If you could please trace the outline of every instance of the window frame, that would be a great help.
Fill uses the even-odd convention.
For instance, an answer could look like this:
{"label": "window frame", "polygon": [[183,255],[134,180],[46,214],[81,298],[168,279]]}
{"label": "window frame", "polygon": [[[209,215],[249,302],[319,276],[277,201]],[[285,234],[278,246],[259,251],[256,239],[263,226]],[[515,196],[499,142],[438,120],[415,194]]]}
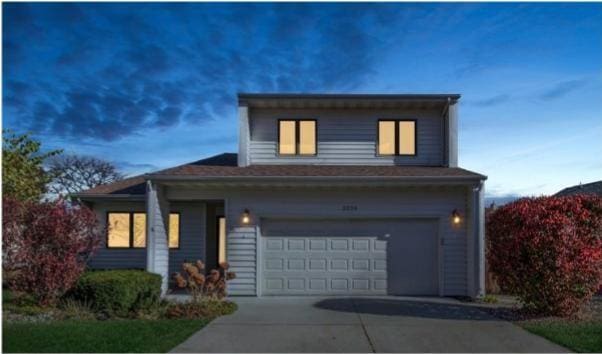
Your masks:
{"label": "window frame", "polygon": [[[182,221],[181,212],[177,211],[178,212],[170,212],[169,215],[170,218],[172,214],[177,214],[178,216],[178,231],[177,235],[178,241],[178,247],[170,247],[169,242],[169,230],[168,233],[167,238],[168,250],[178,250],[180,249],[181,239],[181,223]],[[168,221],[169,223],[171,222],[169,221]]]}
{"label": "window frame", "polygon": [[[225,236],[225,240],[224,240],[226,244],[225,246],[227,246],[227,225],[225,215],[216,215],[215,221],[216,229],[216,240],[217,238],[216,246],[217,244],[216,251],[216,262],[219,267],[220,261],[220,250],[221,246],[220,241],[220,219],[224,219]],[[224,248],[225,253],[224,255],[225,261],[226,263],[228,258],[227,255],[227,247]]]}
{"label": "window frame", "polygon": [[[282,118],[277,120],[277,144],[276,153],[278,157],[314,157],[318,155],[318,126],[317,119],[298,119]],[[281,122],[295,122],[295,145],[294,143],[295,150],[294,154],[280,153],[280,142]],[[300,147],[301,143],[300,140],[300,122],[314,122],[315,127],[314,152],[313,154],[300,154]]]}
{"label": "window frame", "polygon": [[[146,232],[145,230],[145,247],[134,247],[134,234],[133,230],[134,226],[134,214],[147,214],[143,211],[124,211],[114,210],[106,212],[106,220],[105,224],[106,228],[105,244],[105,248],[113,250],[116,249],[146,249],[147,245]],[[128,246],[109,246],[109,235],[110,231],[109,226],[109,218],[110,214],[128,214],[129,224],[129,229]]]}
{"label": "window frame", "polygon": [[[146,211],[126,211],[113,210],[109,211],[106,211],[105,224],[106,228],[105,237],[105,248],[111,250],[126,250],[133,249],[135,250],[146,249],[148,245],[148,240],[147,235],[145,229],[145,243],[144,247],[140,247],[134,246],[134,214],[145,214],[146,216]],[[109,246],[109,214],[129,214],[129,246]],[[181,232],[181,212],[177,211],[178,212],[170,212],[169,215],[173,214],[177,214],[179,219],[178,228],[178,247],[169,247],[169,234],[167,235],[168,239],[167,241],[169,250],[180,250]]]}
{"label": "window frame", "polygon": [[[375,146],[376,152],[376,157],[399,157],[403,156],[408,157],[415,157],[418,155],[417,140],[417,134],[418,126],[417,119],[388,119],[384,118],[382,119],[378,119],[376,126],[377,134],[377,138]],[[400,122],[414,122],[414,154],[399,154],[400,143],[400,139],[399,132]],[[380,143],[380,122],[394,122],[395,127],[394,128],[394,151],[396,151],[392,154],[381,154],[379,149]]]}

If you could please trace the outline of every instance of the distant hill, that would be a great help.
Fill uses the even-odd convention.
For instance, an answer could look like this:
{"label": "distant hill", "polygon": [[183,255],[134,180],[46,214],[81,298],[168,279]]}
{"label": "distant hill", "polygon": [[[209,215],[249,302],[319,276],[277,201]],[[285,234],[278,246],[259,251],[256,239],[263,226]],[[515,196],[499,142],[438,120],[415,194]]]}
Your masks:
{"label": "distant hill", "polygon": [[582,184],[574,186],[568,187],[562,190],[555,194],[555,196],[567,196],[581,194],[592,194],[602,196],[602,181],[598,181],[590,183]]}
{"label": "distant hill", "polygon": [[485,207],[486,207],[490,206],[494,202],[496,206],[500,206],[511,202],[517,199],[521,198],[521,196],[515,195],[506,195],[508,196],[492,197],[485,197],[484,199]]}

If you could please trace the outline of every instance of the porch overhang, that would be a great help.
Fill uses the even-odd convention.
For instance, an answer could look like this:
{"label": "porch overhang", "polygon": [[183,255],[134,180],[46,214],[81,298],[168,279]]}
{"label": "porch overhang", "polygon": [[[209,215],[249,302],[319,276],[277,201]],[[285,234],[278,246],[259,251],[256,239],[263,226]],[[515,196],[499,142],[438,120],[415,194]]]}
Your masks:
{"label": "porch overhang", "polygon": [[411,177],[373,176],[339,176],[335,177],[313,176],[263,176],[259,177],[239,176],[218,176],[214,177],[208,176],[195,176],[149,175],[146,180],[170,186],[184,186],[215,187],[227,186],[236,187],[274,187],[278,186],[299,187],[384,187],[407,186],[438,186],[461,185],[476,185],[486,180],[487,176],[459,176],[449,177],[433,176]]}

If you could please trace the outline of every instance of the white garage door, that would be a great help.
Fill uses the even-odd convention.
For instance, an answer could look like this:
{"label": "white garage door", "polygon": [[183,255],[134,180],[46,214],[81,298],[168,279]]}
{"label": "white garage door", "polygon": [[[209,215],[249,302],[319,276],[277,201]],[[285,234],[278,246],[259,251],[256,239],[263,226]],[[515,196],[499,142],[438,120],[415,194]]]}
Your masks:
{"label": "white garage door", "polygon": [[261,291],[263,295],[376,295],[389,294],[436,295],[438,291],[438,266],[437,223],[433,220],[363,220],[355,219],[319,220],[265,219],[261,226]]}

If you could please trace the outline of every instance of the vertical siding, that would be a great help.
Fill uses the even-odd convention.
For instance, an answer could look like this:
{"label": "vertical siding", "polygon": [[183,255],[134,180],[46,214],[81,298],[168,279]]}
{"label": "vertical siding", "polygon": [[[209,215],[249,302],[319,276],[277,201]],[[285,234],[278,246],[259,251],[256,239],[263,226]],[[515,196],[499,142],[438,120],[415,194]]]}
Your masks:
{"label": "vertical siding", "polygon": [[162,275],[162,292],[164,295],[168,288],[169,266],[169,252],[167,239],[169,216],[169,202],[165,196],[163,188],[149,183],[146,195],[147,199],[146,203],[147,209],[147,271]]}
{"label": "vertical siding", "polygon": [[[436,166],[444,164],[443,121],[439,111],[422,111],[412,112],[397,110],[344,110],[255,109],[251,110],[251,130],[249,148],[249,159],[251,164],[306,164],[347,165],[420,165]],[[278,157],[277,152],[278,119],[317,119],[318,154],[314,157]],[[376,156],[377,126],[378,119],[417,119],[417,156],[387,157]]]}

